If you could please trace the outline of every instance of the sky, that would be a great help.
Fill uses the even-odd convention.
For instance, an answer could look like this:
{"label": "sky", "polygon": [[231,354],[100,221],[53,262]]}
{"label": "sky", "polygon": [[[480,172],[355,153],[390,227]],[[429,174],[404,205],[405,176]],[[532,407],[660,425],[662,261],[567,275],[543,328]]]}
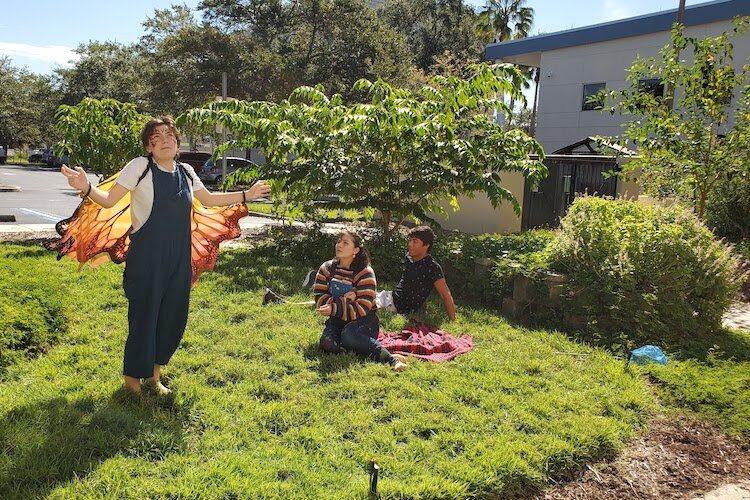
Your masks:
{"label": "sky", "polygon": [[[77,55],[72,50],[81,44],[91,41],[112,41],[124,44],[136,42],[143,34],[143,22],[154,14],[154,9],[166,9],[173,3],[184,3],[194,9],[200,0],[187,0],[183,2],[170,0],[0,0],[0,56],[10,56],[13,65],[40,74],[51,74],[55,68],[68,67]],[[679,0],[527,0],[526,5],[535,9],[535,19],[532,34],[556,32],[676,8]],[[467,0],[470,5],[480,9],[484,4],[485,0]],[[685,0],[688,6],[706,2],[704,0]]]}

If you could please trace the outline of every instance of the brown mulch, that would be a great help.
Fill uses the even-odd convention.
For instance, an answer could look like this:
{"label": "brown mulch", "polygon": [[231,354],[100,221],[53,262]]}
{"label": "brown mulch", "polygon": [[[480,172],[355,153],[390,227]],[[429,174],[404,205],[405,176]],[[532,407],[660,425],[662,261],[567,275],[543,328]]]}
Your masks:
{"label": "brown mulch", "polygon": [[561,483],[535,498],[539,500],[602,499],[677,499],[692,498],[723,484],[750,479],[750,443],[739,438],[726,435],[708,423],[686,419],[673,421],[658,419],[651,422],[649,430],[630,444],[614,461],[594,464],[587,467],[568,482]]}

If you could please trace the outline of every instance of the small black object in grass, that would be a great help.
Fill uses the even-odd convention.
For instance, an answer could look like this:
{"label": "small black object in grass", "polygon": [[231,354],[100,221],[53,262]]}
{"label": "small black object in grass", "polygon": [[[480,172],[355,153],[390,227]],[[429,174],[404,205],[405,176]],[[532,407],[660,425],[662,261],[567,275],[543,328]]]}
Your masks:
{"label": "small black object in grass", "polygon": [[374,458],[372,458],[370,464],[370,493],[375,494],[377,493],[377,489],[379,466]]}
{"label": "small black object in grass", "polygon": [[266,288],[266,292],[263,298],[262,305],[266,305],[270,303],[282,303],[287,301],[268,288]]}

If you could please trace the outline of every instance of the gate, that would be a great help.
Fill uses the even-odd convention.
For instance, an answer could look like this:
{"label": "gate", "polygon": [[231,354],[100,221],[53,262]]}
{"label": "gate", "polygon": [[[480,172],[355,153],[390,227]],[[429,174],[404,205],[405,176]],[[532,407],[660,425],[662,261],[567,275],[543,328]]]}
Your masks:
{"label": "gate", "polygon": [[584,194],[615,197],[617,193],[617,175],[606,178],[601,174],[619,170],[615,156],[551,154],[545,157],[544,162],[550,174],[533,189],[527,181],[524,188],[524,198],[522,211],[521,230],[525,230],[543,227],[555,228],[576,197]]}

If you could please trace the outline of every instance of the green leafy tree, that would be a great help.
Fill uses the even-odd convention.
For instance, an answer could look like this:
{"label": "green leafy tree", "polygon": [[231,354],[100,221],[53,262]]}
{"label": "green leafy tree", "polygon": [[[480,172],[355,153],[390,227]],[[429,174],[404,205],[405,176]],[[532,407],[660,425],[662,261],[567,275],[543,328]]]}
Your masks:
{"label": "green leafy tree", "polygon": [[217,26],[197,23],[190,9],[183,5],[173,5],[170,9],[156,9],[153,16],[144,21],[145,34],[140,41],[142,59],[151,72],[148,109],[155,114],[178,114],[190,108],[202,105],[220,95],[222,90],[222,72],[226,71],[228,75],[228,92],[230,96],[242,96],[246,86],[241,75],[241,69],[246,63],[242,57],[246,36],[240,33],[231,33]]}
{"label": "green leafy tree", "polygon": [[59,107],[56,114],[57,126],[62,136],[59,146],[71,156],[69,162],[73,165],[87,165],[102,178],[109,177],[118,171],[131,159],[143,153],[143,148],[140,138],[140,132],[149,117],[137,112],[135,105],[111,99],[100,100],[87,97],[75,106],[63,105]]}
{"label": "green leafy tree", "polygon": [[124,45],[113,42],[92,42],[80,45],[76,51],[81,57],[71,68],[55,70],[60,78],[63,104],[73,105],[85,98],[106,99],[116,99],[120,101],[133,103],[141,109],[146,108],[152,81],[148,67],[140,57],[137,45]]}
{"label": "green leafy tree", "polygon": [[36,75],[25,70],[13,67],[9,58],[0,56],[0,145],[6,148],[10,145],[35,144],[50,141],[53,135],[51,130],[48,112],[59,96],[48,77]]}
{"label": "green leafy tree", "polygon": [[387,0],[377,13],[389,25],[405,37],[417,67],[426,72],[435,72],[433,67],[436,63],[436,59],[442,56],[447,52],[464,56],[464,63],[478,61],[485,46],[477,36],[475,28],[476,15],[473,9],[461,0]]}
{"label": "green leafy tree", "polygon": [[346,105],[339,93],[327,98],[322,87],[300,87],[281,103],[235,101],[226,103],[214,103],[205,108],[193,110],[178,118],[179,122],[206,128],[222,124],[236,137],[218,149],[262,147],[269,162],[255,170],[237,175],[236,180],[245,180],[258,176],[275,180],[278,193],[301,205],[334,193],[341,200],[333,205],[345,208],[375,208],[381,213],[384,231],[388,232],[408,217],[424,218],[429,212],[441,211],[440,202],[447,200],[456,208],[458,196],[485,191],[494,207],[504,201],[512,203],[518,213],[520,208],[513,194],[502,185],[503,172],[521,172],[534,182],[547,172],[541,161],[528,158],[532,154],[544,155],[541,146],[520,130],[503,131],[490,114],[494,108],[510,114],[508,106],[495,97],[500,93],[519,95],[522,75],[510,65],[477,65],[468,79],[438,76],[418,91],[394,87],[382,81],[358,80],[354,90],[369,97],[369,102]]}
{"label": "green leafy tree", "polygon": [[[734,64],[732,39],[745,33],[750,18],[738,19],[732,32],[702,39],[686,36],[681,25],[676,24],[672,31],[672,44],[665,46],[656,58],[637,58],[627,71],[628,87],[606,93],[607,103],[605,110],[633,116],[623,126],[624,132],[617,142],[624,145],[630,142],[638,148],[640,157],[628,164],[623,173],[630,176],[635,169],[641,170],[640,179],[647,193],[660,197],[677,197],[691,205],[700,219],[704,218],[707,202],[725,177],[746,174],[750,168],[750,121],[746,118],[750,110],[750,88],[746,86],[750,66]],[[731,124],[735,107],[739,107],[738,120]],[[657,87],[646,80],[660,82]],[[653,90],[666,88],[665,94]],[[677,54],[688,57],[682,59]]]}
{"label": "green leafy tree", "polygon": [[[413,77],[412,58],[403,36],[380,20],[374,11],[358,0],[303,0],[292,2],[262,2],[255,0],[204,0],[199,7],[206,21],[230,36],[236,48],[242,63],[231,67],[235,75],[230,74],[230,96],[245,99],[262,99],[280,101],[299,85],[321,83],[332,93],[347,93],[359,78],[382,79],[398,85],[408,84]],[[237,91],[231,92],[231,78],[236,78],[239,84]]]}

